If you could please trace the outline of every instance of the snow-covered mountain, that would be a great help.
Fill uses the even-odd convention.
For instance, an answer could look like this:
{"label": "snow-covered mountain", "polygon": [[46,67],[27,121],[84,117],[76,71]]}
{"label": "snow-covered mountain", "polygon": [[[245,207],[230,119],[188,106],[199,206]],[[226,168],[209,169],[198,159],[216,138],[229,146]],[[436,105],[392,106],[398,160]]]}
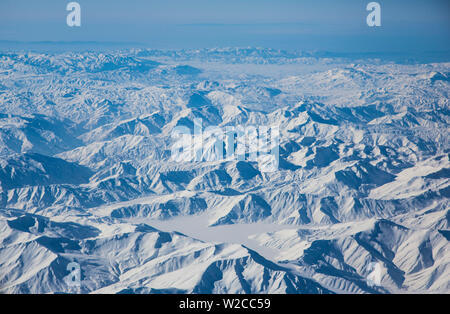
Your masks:
{"label": "snow-covered mountain", "polygon": [[[5,293],[343,293],[395,293],[399,292],[450,293],[450,142],[450,63],[402,64],[372,60],[325,57],[309,53],[250,48],[169,51],[145,50],[49,54],[14,52],[0,53],[0,292]],[[280,126],[278,171],[266,173],[257,161],[228,159],[213,161],[182,162],[171,159],[172,133],[179,126],[193,131],[199,118],[205,127]],[[81,286],[75,291],[64,280],[70,262],[80,264]],[[380,282],[374,286],[368,280],[373,262],[381,265]],[[204,151],[214,151],[214,142],[205,136]]]}

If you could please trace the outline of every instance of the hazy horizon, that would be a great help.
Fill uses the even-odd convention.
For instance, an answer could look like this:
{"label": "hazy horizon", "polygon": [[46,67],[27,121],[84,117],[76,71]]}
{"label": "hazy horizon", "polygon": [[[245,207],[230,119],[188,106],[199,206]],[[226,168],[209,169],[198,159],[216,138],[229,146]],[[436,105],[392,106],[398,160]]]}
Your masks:
{"label": "hazy horizon", "polygon": [[305,0],[301,1],[287,0],[248,0],[244,1],[192,0],[147,1],[139,0],[123,2],[99,0],[80,0],[82,15],[82,27],[67,27],[66,22],[68,1],[45,0],[41,1],[5,0],[0,3],[0,40],[26,42],[73,42],[140,43],[150,48],[165,49],[178,49],[224,47],[260,47],[291,50],[309,50],[343,52],[371,52],[416,53],[427,51],[450,51],[450,24],[448,18],[450,3],[445,0],[420,1],[416,0],[378,1],[382,8],[382,26],[371,28],[366,25],[368,0],[349,0],[337,2],[329,0]]}

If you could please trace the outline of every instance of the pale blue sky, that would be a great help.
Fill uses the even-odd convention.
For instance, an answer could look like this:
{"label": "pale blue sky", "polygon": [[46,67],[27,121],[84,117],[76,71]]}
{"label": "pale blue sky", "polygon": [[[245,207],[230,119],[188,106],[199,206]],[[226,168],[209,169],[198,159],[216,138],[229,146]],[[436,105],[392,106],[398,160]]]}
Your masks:
{"label": "pale blue sky", "polygon": [[0,0],[0,40],[35,41],[96,41],[119,42],[139,42],[155,48],[191,48],[237,46],[256,46],[289,49],[317,50],[359,52],[374,51],[413,51],[431,50],[450,51],[450,0],[388,0],[378,1],[382,7],[382,28],[368,28],[365,22],[368,13],[365,9],[370,0],[130,0],[124,1],[102,0],[79,0],[82,10],[82,26],[78,28],[69,28],[66,24],[66,5],[71,1],[57,0]]}

